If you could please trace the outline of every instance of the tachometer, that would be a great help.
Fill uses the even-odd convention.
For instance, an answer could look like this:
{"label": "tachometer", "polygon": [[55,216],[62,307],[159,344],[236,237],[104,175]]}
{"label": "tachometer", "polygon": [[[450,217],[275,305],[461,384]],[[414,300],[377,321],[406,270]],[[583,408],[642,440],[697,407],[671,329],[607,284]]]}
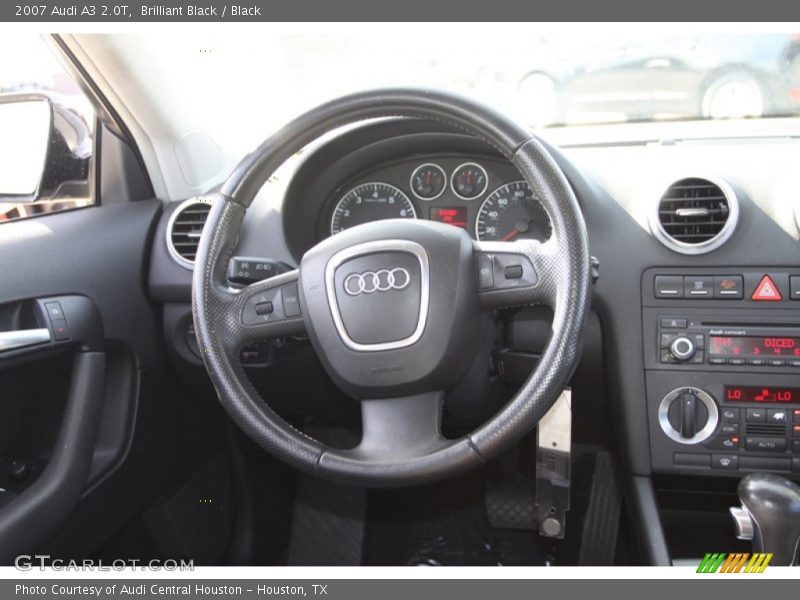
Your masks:
{"label": "tachometer", "polygon": [[551,236],[551,225],[548,215],[533,193],[527,182],[520,180],[503,185],[492,192],[481,205],[476,222],[476,238],[482,241],[512,241],[518,239],[535,239],[543,242]]}
{"label": "tachometer", "polygon": [[413,205],[406,194],[396,187],[386,183],[378,182],[371,182],[359,185],[347,192],[338,202],[333,212],[331,223],[331,234],[335,234],[349,228],[363,223],[392,218],[418,218]]}

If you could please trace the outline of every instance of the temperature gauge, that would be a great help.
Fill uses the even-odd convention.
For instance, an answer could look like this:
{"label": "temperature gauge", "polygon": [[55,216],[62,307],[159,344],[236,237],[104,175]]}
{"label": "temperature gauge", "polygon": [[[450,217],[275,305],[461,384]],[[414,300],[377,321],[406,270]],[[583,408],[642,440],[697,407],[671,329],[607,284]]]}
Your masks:
{"label": "temperature gauge", "polygon": [[486,191],[488,184],[488,177],[484,168],[480,165],[476,163],[465,163],[456,168],[451,177],[451,186],[455,195],[464,200],[473,200],[479,197]]}

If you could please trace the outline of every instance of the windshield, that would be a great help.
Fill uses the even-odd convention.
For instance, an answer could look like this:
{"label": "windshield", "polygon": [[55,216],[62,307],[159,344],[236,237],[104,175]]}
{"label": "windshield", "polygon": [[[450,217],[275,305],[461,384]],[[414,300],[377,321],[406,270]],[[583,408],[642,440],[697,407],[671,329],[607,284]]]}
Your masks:
{"label": "windshield", "polygon": [[609,32],[604,26],[541,29],[532,24],[406,24],[388,26],[323,24],[220,31],[212,33],[162,27],[147,34],[75,35],[130,118],[147,132],[158,154],[177,153],[185,183],[197,192],[223,179],[239,158],[288,121],[314,106],[343,94],[385,86],[432,86],[458,92],[486,102],[532,128],[551,129],[560,135],[602,123],[625,129],[630,123],[707,122],[711,124],[733,119],[761,122],[773,117],[800,114],[800,36],[790,32],[744,33],[692,30],[685,34],[669,33],[670,29],[626,26]]}

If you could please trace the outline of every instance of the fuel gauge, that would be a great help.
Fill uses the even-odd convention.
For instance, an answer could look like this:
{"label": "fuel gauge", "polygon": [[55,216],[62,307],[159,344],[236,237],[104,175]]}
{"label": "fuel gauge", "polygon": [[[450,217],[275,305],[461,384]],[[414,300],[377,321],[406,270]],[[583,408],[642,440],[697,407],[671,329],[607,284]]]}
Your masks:
{"label": "fuel gauge", "polygon": [[429,201],[439,197],[443,192],[446,186],[447,178],[443,169],[438,165],[434,163],[426,163],[417,167],[412,174],[410,181],[411,188],[415,196],[422,200]]}

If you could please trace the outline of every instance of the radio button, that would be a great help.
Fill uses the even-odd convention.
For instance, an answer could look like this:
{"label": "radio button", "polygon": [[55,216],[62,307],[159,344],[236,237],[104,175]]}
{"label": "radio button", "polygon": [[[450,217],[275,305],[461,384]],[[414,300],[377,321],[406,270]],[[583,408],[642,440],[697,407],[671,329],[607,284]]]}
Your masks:
{"label": "radio button", "polygon": [[670,352],[675,359],[682,362],[687,361],[695,355],[695,346],[691,339],[684,336],[679,336],[670,345]]}
{"label": "radio button", "polygon": [[745,359],[741,358],[729,358],[727,359],[727,363],[728,365],[739,366],[743,365],[746,363]]}
{"label": "radio button", "polygon": [[655,278],[655,296],[658,298],[682,298],[684,295],[684,282],[682,276],[677,276],[657,275]]}
{"label": "radio button", "polygon": [[796,423],[800,423],[800,409],[793,409],[793,422]]}
{"label": "radio button", "polygon": [[711,465],[711,469],[732,470],[738,470],[738,460],[740,458],[736,455],[712,454]]}
{"label": "radio button", "polygon": [[738,408],[721,408],[721,414],[723,421],[730,422],[738,422],[740,419],[740,412]]}
{"label": "radio button", "polygon": [[669,348],[670,344],[680,335],[677,333],[661,333],[660,340],[660,348]]}
{"label": "radio button", "polygon": [[684,296],[688,298],[696,298],[700,299],[705,298],[709,298],[713,296],[714,282],[714,276],[686,276],[684,279]]}
{"label": "radio button", "polygon": [[661,328],[680,329],[685,329],[687,326],[687,319],[669,318],[660,318],[660,324]]}
{"label": "radio button", "polygon": [[701,334],[695,334],[692,336],[696,348],[699,349],[703,349],[705,348],[704,339],[704,334],[700,333]]}
{"label": "radio button", "polygon": [[768,362],[769,366],[779,367],[784,366],[786,365],[786,361],[783,359],[768,359]]}
{"label": "radio button", "polygon": [[788,366],[795,367],[800,367],[800,359],[789,359],[788,362]]}
{"label": "radio button", "polygon": [[746,419],[745,419],[747,423],[766,423],[766,413],[764,409],[758,408],[747,408],[746,411]]}
{"label": "radio button", "polygon": [[792,453],[795,454],[800,454],[800,440],[793,440],[792,443]]}
{"label": "radio button", "polygon": [[709,360],[709,364],[716,365],[725,365],[727,362],[726,358],[720,357],[710,357]]}
{"label": "radio button", "polygon": [[794,424],[793,427],[793,437],[798,438],[800,438],[800,424]]}
{"label": "radio button", "polygon": [[722,299],[743,299],[743,276],[738,275],[736,276],[714,276],[714,297]]}
{"label": "radio button", "polygon": [[767,409],[767,423],[775,424],[784,425],[788,422],[788,411],[785,409]]}
{"label": "radio button", "polygon": [[759,359],[753,358],[749,358],[751,359],[747,359],[747,364],[754,366],[762,366],[766,365],[766,361],[765,359],[757,358]]}
{"label": "radio button", "polygon": [[797,457],[792,459],[792,472],[795,473],[800,473],[800,458],[797,458]]}
{"label": "radio button", "polygon": [[786,451],[786,439],[777,437],[748,436],[746,439],[746,449],[755,451],[772,452],[781,453]]}

